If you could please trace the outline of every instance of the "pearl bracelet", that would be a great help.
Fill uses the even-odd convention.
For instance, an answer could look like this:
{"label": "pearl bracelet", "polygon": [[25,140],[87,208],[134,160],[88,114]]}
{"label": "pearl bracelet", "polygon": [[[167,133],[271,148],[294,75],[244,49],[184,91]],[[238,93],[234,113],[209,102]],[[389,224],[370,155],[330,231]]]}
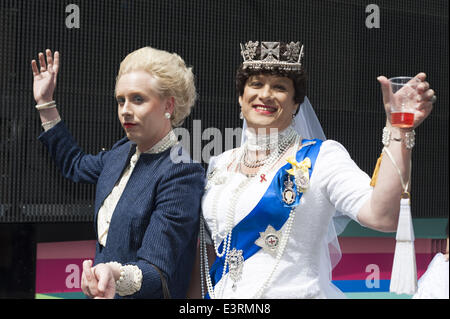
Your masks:
{"label": "pearl bracelet", "polygon": [[123,266],[120,266],[120,275],[119,279],[115,282],[117,288],[117,286],[121,286],[119,285],[124,281],[125,273]]}
{"label": "pearl bracelet", "polygon": [[392,138],[392,134],[390,130],[386,127],[383,128],[382,141],[383,145],[386,147],[390,145],[390,141],[394,141],[399,142],[404,141],[406,148],[410,150],[414,147],[415,143],[415,131],[407,132],[405,134],[405,138]]}
{"label": "pearl bracelet", "polygon": [[124,270],[122,264],[121,264],[117,262],[109,262],[105,264],[108,264],[113,266],[117,266],[119,268],[120,276],[118,280],[116,281],[115,282],[116,286],[123,282],[124,278]]}
{"label": "pearl bracelet", "polygon": [[54,108],[56,107],[56,103],[54,100],[43,104],[39,104],[35,106],[37,110],[41,110]]}
{"label": "pearl bracelet", "polygon": [[140,290],[142,283],[143,277],[141,269],[137,266],[133,265],[123,265],[117,262],[108,262],[107,264],[118,266],[120,275],[119,279],[115,281],[116,293],[121,296],[128,296],[133,294]]}

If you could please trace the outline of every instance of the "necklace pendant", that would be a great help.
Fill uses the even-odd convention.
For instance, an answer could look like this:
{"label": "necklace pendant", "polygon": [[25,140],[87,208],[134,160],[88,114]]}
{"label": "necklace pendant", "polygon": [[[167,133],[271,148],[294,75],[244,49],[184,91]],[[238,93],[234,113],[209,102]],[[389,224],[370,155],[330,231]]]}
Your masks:
{"label": "necklace pendant", "polygon": [[290,205],[295,202],[296,194],[293,188],[294,183],[290,180],[290,175],[288,175],[288,180],[284,182],[285,188],[282,193],[282,198],[284,202],[288,205]]}
{"label": "necklace pendant", "polygon": [[230,277],[233,282],[232,288],[234,292],[237,288],[237,282],[241,280],[242,276],[242,272],[244,263],[243,251],[241,250],[236,250],[236,248],[233,248],[229,253],[228,257],[229,273]]}
{"label": "necklace pendant", "polygon": [[276,258],[278,250],[278,248],[280,245],[282,234],[281,230],[277,231],[270,225],[269,224],[264,232],[260,232],[260,238],[258,238],[255,242],[255,244],[259,246],[266,252],[270,254],[275,258]]}

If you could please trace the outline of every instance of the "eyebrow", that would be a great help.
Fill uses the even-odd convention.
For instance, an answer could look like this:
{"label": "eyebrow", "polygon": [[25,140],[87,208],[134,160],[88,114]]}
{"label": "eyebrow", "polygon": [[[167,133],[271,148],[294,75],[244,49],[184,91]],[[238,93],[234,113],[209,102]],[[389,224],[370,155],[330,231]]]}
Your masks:
{"label": "eyebrow", "polygon": [[[145,95],[146,93],[142,91],[134,90],[132,91],[127,93],[127,95]],[[116,90],[115,95],[116,98],[119,97],[123,96],[125,94],[118,94]]]}
{"label": "eyebrow", "polygon": [[277,77],[273,80],[278,81],[285,83],[289,83],[289,81],[290,79],[286,77]]}

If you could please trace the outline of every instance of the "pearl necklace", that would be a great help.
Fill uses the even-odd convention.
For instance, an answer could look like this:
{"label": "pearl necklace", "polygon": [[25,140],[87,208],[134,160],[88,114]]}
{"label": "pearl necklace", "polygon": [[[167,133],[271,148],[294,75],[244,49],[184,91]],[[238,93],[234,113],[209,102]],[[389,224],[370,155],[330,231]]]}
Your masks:
{"label": "pearl necklace", "polygon": [[279,139],[281,139],[288,134],[294,129],[290,125],[289,127],[280,132],[265,134],[255,134],[254,129],[250,128],[246,128],[245,134],[248,142],[246,147],[253,151],[264,151],[276,149],[278,146]]}
{"label": "pearl necklace", "polygon": [[[218,200],[223,191],[229,184],[232,180],[232,178],[228,178],[223,184],[221,188],[217,189],[216,195],[213,204],[213,216],[214,222],[211,229],[213,238],[219,237],[221,240],[218,244],[214,239],[214,245],[216,253],[219,258],[223,257],[225,250],[226,252],[225,245],[223,251],[219,254],[218,247],[221,241],[226,238],[231,239],[231,232],[234,222],[235,207],[240,196],[247,186],[252,182],[256,180],[255,175],[254,177],[245,179],[241,182],[234,192],[232,198],[231,198],[226,220],[225,236],[220,236],[218,233],[218,229],[217,206]],[[282,138],[279,144],[278,149],[271,152],[261,169],[265,172],[259,175],[266,174],[270,170],[272,165],[283,155],[292,143],[296,136],[296,133],[293,129]],[[236,169],[243,160],[243,157],[246,151],[247,142],[239,150],[240,154],[238,153],[235,158],[240,158],[236,163]]]}
{"label": "pearl necklace", "polygon": [[160,153],[166,150],[174,145],[178,142],[177,137],[173,130],[171,130],[168,134],[159,141],[149,150],[144,153]]}
{"label": "pearl necklace", "polygon": [[264,159],[249,160],[249,151],[258,152],[275,151],[279,145],[278,141],[280,141],[286,136],[293,133],[291,132],[294,130],[291,126],[279,133],[262,134],[256,135],[253,129],[249,128],[244,132],[247,138],[247,143],[244,144],[244,154],[242,163],[248,168],[257,168],[263,166],[268,159],[268,155]]}
{"label": "pearl necklace", "polygon": [[[218,187],[212,209],[213,213],[212,229],[211,231],[216,255],[220,258],[226,255],[223,270],[222,277],[225,276],[227,265],[229,261],[229,257],[228,253],[230,249],[232,233],[232,229],[234,224],[235,210],[239,197],[245,190],[249,184],[256,179],[253,177],[244,179],[234,191],[228,207],[226,219],[225,236],[218,235],[218,228],[217,207],[218,197],[222,194],[222,190],[229,184],[230,178],[225,182],[222,187]],[[221,287],[213,287],[209,273],[208,259],[206,249],[205,226],[205,222],[202,217],[200,231],[200,247],[201,251],[200,255],[201,269],[201,283],[202,295],[204,298],[204,282],[206,276],[207,288],[211,298],[215,298],[217,288],[219,288],[219,295],[223,295],[224,283],[222,280]],[[301,139],[292,128],[282,138],[278,145],[278,149],[271,151],[261,170],[266,174],[272,169],[272,165],[280,159],[292,144],[294,139],[299,146]],[[278,261],[271,274],[261,289],[261,295],[267,286],[280,260]],[[245,153],[247,142],[240,150],[239,162],[242,162]],[[222,252],[217,251],[220,243],[216,239],[218,236],[224,243]],[[281,253],[279,258],[281,260],[281,255],[284,250],[282,245]],[[291,226],[286,228],[290,231]],[[289,215],[295,216],[295,213]],[[288,235],[282,237],[290,237]],[[286,225],[291,225],[291,222]],[[285,242],[284,247],[287,246]]]}
{"label": "pearl necklace", "polygon": [[248,158],[248,153],[245,153],[243,157],[243,162],[244,166],[248,167],[249,168],[255,168],[260,167],[265,164],[265,163],[268,159],[267,155],[263,160],[248,161],[247,156]]}

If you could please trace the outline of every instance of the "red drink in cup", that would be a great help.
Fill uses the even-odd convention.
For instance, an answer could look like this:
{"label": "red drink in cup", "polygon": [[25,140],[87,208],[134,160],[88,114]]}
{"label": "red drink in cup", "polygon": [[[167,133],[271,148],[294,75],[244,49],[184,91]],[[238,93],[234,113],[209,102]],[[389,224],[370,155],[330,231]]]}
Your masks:
{"label": "red drink in cup", "polygon": [[412,127],[414,122],[414,113],[404,112],[391,112],[391,122],[392,126],[396,127],[405,128]]}
{"label": "red drink in cup", "polygon": [[391,86],[391,93],[389,98],[389,102],[391,109],[391,118],[390,118],[392,126],[403,128],[408,128],[413,126],[414,122],[414,114],[418,103],[417,99],[418,95],[417,90],[417,85],[421,82],[415,78],[409,77],[395,77],[390,79],[389,79]]}

